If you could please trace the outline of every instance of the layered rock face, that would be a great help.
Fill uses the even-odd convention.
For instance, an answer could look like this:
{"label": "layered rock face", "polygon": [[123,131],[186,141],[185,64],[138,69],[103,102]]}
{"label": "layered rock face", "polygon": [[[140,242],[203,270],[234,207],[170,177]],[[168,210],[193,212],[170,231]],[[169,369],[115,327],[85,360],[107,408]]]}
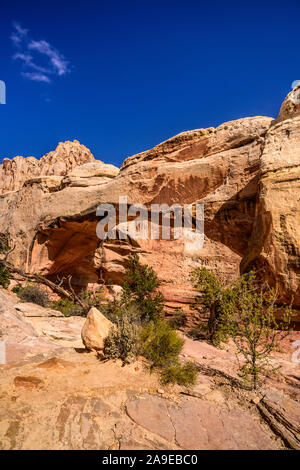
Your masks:
{"label": "layered rock face", "polygon": [[[128,203],[139,202],[146,204],[180,204],[203,203],[205,208],[205,240],[204,247],[196,252],[191,251],[184,240],[136,240],[142,253],[142,260],[153,265],[162,281],[162,290],[167,300],[167,306],[172,308],[186,306],[192,301],[194,293],[189,280],[191,270],[197,266],[205,266],[217,273],[224,282],[232,281],[238,275],[240,261],[246,252],[255,214],[255,204],[258,185],[260,157],[265,136],[272,122],[272,118],[256,117],[229,122],[215,129],[210,128],[183,133],[159,145],[151,150],[125,160],[118,177],[114,182],[119,188],[119,194],[128,194]],[[104,245],[104,270],[118,282],[124,270],[121,259],[127,247],[123,244],[121,252],[120,241]]]}
{"label": "layered rock face", "polygon": [[249,243],[247,253],[242,262],[242,270],[248,270],[254,266],[262,270],[262,275],[268,279],[272,285],[276,285],[279,290],[280,298],[283,302],[290,302],[293,297],[294,306],[300,308],[300,285],[299,281],[300,265],[300,247],[299,243],[300,235],[300,85],[290,93],[282,105],[278,118],[271,127],[266,136],[262,153],[260,166],[261,172],[255,221]]}
{"label": "layered rock face", "polygon": [[[114,285],[120,285],[130,252],[138,252],[142,261],[149,263],[155,268],[162,282],[162,288],[168,308],[187,306],[195,294],[189,280],[190,270],[197,266],[204,266],[213,271],[225,282],[235,279],[239,273],[256,266],[265,278],[278,287],[281,301],[290,301],[294,296],[294,306],[299,307],[299,176],[300,148],[299,135],[300,109],[292,94],[283,103],[278,120],[266,117],[252,117],[229,122],[218,127],[184,132],[158,145],[150,150],[126,159],[119,172],[115,167],[92,160],[57,176],[47,170],[47,175],[27,180],[21,189],[0,197],[0,222],[3,232],[8,233],[17,246],[9,259],[29,271],[38,271],[52,278],[62,274],[72,274],[73,285],[78,288],[93,288],[108,279]],[[96,207],[102,203],[113,203],[117,209],[120,196],[127,196],[129,204],[144,203],[150,214],[150,204],[183,204],[203,203],[205,212],[205,240],[203,248],[193,251],[184,239],[172,240],[116,239],[102,241],[97,238],[96,227],[99,220],[96,216]]]}

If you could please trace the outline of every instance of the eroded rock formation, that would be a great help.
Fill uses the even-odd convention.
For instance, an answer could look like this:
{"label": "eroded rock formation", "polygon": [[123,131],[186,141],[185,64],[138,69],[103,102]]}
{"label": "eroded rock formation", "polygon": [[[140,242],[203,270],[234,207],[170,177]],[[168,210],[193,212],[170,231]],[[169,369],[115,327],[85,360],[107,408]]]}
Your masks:
{"label": "eroded rock formation", "polygon": [[[99,161],[96,161],[88,148],[81,144],[76,139],[72,142],[68,141],[64,142],[60,142],[55,150],[48,153],[39,160],[34,157],[25,157],[17,156],[11,159],[5,158],[0,166],[0,194],[18,190],[23,186],[26,181],[43,176],[64,176],[71,172],[71,176],[78,176],[78,173],[72,174],[72,171],[79,166],[90,163],[86,170],[81,172],[80,175],[86,175],[91,171],[100,175],[98,176],[107,176],[112,173],[108,169],[104,170],[104,175],[99,169],[106,166]],[[113,167],[111,164],[106,167]],[[113,175],[117,175],[116,170]]]}
{"label": "eroded rock formation", "polygon": [[[85,151],[79,161],[68,155],[69,149],[63,151],[63,162],[78,162],[71,167],[58,165],[52,168],[53,156],[46,155],[38,164],[45,169],[38,177],[24,177],[21,184],[19,175],[2,177],[2,191],[11,190],[0,198],[0,225],[16,244],[10,260],[31,272],[39,271],[51,278],[61,274],[72,274],[72,282],[76,288],[94,288],[107,279],[117,286],[121,283],[129,253],[137,251],[142,259],[154,267],[162,282],[162,290],[169,308],[188,305],[195,295],[189,281],[190,270],[197,266],[207,266],[226,282],[233,280],[241,272],[256,266],[265,278],[278,287],[281,302],[286,302],[294,298],[294,306],[299,308],[299,220],[300,108],[291,93],[283,103],[278,119],[263,117],[251,117],[225,123],[218,127],[184,132],[147,151],[126,159],[120,170],[92,159]],[[178,204],[205,203],[205,246],[196,252],[191,250],[184,240],[107,240],[101,243],[96,234],[96,207],[102,203],[118,204],[120,196],[128,196],[128,204],[143,203],[149,208],[151,204]]]}
{"label": "eroded rock formation", "polygon": [[[292,91],[283,103],[278,118],[271,127],[266,136],[261,157],[260,170],[260,178],[255,220],[249,242],[247,253],[242,262],[242,270],[247,270],[254,266],[263,269],[263,274],[272,284],[278,286],[282,302],[290,302],[293,297],[295,306],[300,307],[300,285],[299,281],[300,269],[300,247],[299,243],[300,235],[300,99],[295,103],[295,91]],[[298,86],[298,93],[300,93],[300,86]]]}

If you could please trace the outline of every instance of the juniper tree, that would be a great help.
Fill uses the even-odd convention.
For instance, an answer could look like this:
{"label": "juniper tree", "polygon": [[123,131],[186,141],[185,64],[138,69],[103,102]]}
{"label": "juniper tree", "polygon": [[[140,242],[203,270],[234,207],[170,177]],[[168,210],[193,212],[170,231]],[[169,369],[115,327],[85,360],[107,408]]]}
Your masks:
{"label": "juniper tree", "polygon": [[194,308],[198,310],[202,305],[208,309],[210,314],[207,326],[209,340],[216,345],[225,340],[227,333],[220,328],[223,313],[227,310],[232,298],[233,294],[232,290],[229,288],[225,288],[215,275],[209,271],[205,268],[196,268],[193,272],[192,270],[191,278],[193,285],[201,294],[200,298],[197,298],[194,304]]}
{"label": "juniper tree", "polygon": [[[205,268],[198,268],[192,272],[193,285],[202,292],[202,303],[210,309],[210,318],[208,323],[209,339],[217,346],[231,337],[235,343],[240,374],[246,382],[252,385],[255,390],[259,380],[259,376],[268,372],[274,372],[279,367],[273,367],[270,358],[272,352],[279,349],[280,341],[290,332],[291,316],[291,307],[286,307],[280,316],[280,308],[277,304],[277,292],[266,283],[259,283],[254,272],[247,273],[239,277],[237,281],[227,288],[223,287],[217,277]],[[277,320],[281,315],[281,321]]]}
{"label": "juniper tree", "polygon": [[7,289],[10,283],[10,274],[5,264],[6,259],[7,255],[11,249],[8,238],[5,234],[1,233],[0,234],[0,254],[4,256],[4,260],[3,264],[0,260],[0,284],[3,288]]}
{"label": "juniper tree", "polygon": [[141,263],[137,254],[130,257],[124,279],[123,286],[123,292],[121,300],[125,303],[134,303],[137,307],[142,321],[143,320],[151,320],[158,316],[163,310],[163,303],[164,299],[163,295],[159,292],[157,290],[160,284],[157,275],[152,267]]}
{"label": "juniper tree", "polygon": [[[232,289],[233,295],[231,304],[223,314],[220,329],[229,336],[232,337],[237,349],[237,358],[239,366],[240,374],[247,384],[250,384],[255,390],[259,383],[260,376],[277,371],[281,366],[274,366],[270,360],[272,352],[280,350],[280,343],[287,335],[291,330],[291,320],[292,310],[290,306],[285,307],[284,311],[280,315],[280,307],[276,304],[278,295],[275,289],[271,288],[266,281],[262,284],[257,282],[254,271],[239,277],[237,281],[232,285]],[[280,316],[281,320],[277,320]]]}

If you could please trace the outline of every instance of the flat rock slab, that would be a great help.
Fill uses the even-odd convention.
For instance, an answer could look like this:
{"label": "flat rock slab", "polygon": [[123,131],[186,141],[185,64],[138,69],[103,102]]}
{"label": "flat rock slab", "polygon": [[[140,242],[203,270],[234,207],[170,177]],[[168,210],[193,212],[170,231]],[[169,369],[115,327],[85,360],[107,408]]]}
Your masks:
{"label": "flat rock slab", "polygon": [[214,384],[213,380],[209,377],[204,375],[198,374],[195,385],[187,388],[186,394],[192,396],[199,398],[202,398],[209,394],[212,391]]}
{"label": "flat rock slab", "polygon": [[[26,305],[30,310],[32,307],[40,311],[48,310],[34,304],[15,303],[15,295],[0,289],[0,337],[1,343],[0,366],[10,364],[31,358],[39,354],[46,355],[57,352],[64,344],[52,341],[50,337],[42,334],[35,326],[35,322],[41,322],[45,325],[57,321],[69,320],[69,324],[73,325],[72,320],[59,317],[58,318],[46,316],[36,317],[29,317],[24,315],[21,311],[16,309],[16,305],[21,306]],[[74,342],[80,346],[82,344],[80,340],[80,328],[84,318],[77,322],[76,337]],[[56,313],[60,316],[60,311]],[[70,346],[70,342],[66,344]],[[74,328],[69,329],[74,330]]]}
{"label": "flat rock slab", "polygon": [[185,343],[183,349],[182,354],[189,359],[193,359],[201,366],[207,367],[213,369],[231,377],[235,380],[239,380],[237,372],[236,358],[233,352],[222,349],[217,348],[205,342],[201,341],[194,341],[191,339],[184,336]]}
{"label": "flat rock slab", "polygon": [[26,302],[22,303],[17,303],[14,308],[24,316],[27,317],[63,317],[64,315],[59,311],[53,309],[47,308],[42,307],[36,304],[29,302]]}
{"label": "flat rock slab", "polygon": [[40,336],[33,326],[29,323],[13,308],[9,308],[6,312],[0,312],[0,339],[2,342],[0,361],[0,365],[10,364],[16,362],[32,357],[38,354],[49,354],[58,350],[59,346],[44,337]]}
{"label": "flat rock slab", "polygon": [[59,346],[49,342],[42,338],[28,337],[21,343],[13,341],[5,341],[4,345],[5,353],[2,364],[0,362],[0,366],[3,366],[16,363],[25,360],[30,360],[38,355],[47,356],[53,353],[57,353],[61,351],[61,349]]}
{"label": "flat rock slab", "polygon": [[126,412],[134,422],[169,441],[173,442],[183,449],[218,450],[230,449],[235,450],[261,450],[278,449],[276,442],[271,439],[267,431],[262,427],[257,419],[246,412],[241,410],[227,410],[213,405],[207,401],[194,398],[183,399],[179,405],[151,394],[144,394],[126,404]]}
{"label": "flat rock slab", "polygon": [[167,401],[157,396],[147,395],[142,395],[137,399],[129,402],[126,406],[127,413],[133,421],[154,433],[159,435],[169,441],[174,441],[174,429],[168,413]]}
{"label": "flat rock slab", "polygon": [[84,347],[81,339],[81,331],[86,318],[78,316],[73,316],[71,317],[27,317],[26,320],[29,321],[41,337],[46,338],[52,342],[63,347],[82,348]]}

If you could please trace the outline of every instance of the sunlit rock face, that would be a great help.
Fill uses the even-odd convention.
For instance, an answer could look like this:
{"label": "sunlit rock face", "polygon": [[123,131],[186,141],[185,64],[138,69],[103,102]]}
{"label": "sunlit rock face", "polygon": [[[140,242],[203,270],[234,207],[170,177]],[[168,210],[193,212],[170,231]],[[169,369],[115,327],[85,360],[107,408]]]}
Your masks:
{"label": "sunlit rock face", "polygon": [[300,237],[300,85],[287,96],[283,103],[277,120],[273,122],[266,136],[260,160],[260,166],[261,170],[256,208],[255,220],[246,255],[242,262],[242,269],[247,270],[253,267],[261,269],[263,276],[267,278],[271,284],[278,286],[281,302],[290,302],[292,298],[295,306],[300,307],[300,289],[299,285],[300,259],[299,241]]}
{"label": "sunlit rock face", "polygon": [[75,167],[90,162],[96,162],[90,151],[76,140],[72,142],[68,141],[64,142],[60,142],[55,150],[48,153],[39,160],[34,157],[29,157],[25,158],[21,156],[17,156],[11,159],[5,158],[0,166],[0,195],[12,191],[19,190],[27,180],[41,176],[64,176]]}
{"label": "sunlit rock face", "polygon": [[[51,170],[52,157],[44,156],[38,164],[45,170],[24,181],[21,188],[0,197],[0,221],[2,230],[8,233],[16,246],[10,257],[17,265],[33,272],[40,272],[52,278],[70,273],[75,288],[95,288],[107,280],[114,286],[121,285],[129,254],[137,251],[141,260],[153,266],[161,281],[161,288],[169,308],[182,307],[187,309],[195,294],[189,279],[191,270],[198,266],[204,266],[216,273],[223,282],[230,282],[242,272],[256,266],[265,278],[278,287],[281,301],[287,301],[294,297],[295,306],[299,305],[299,172],[300,151],[299,106],[292,107],[290,94],[283,104],[277,120],[266,117],[251,117],[225,123],[218,127],[184,132],[158,145],[152,149],[126,159],[120,169],[90,158],[88,149],[80,162],[70,168]],[[151,204],[204,204],[204,246],[198,250],[190,250],[184,239],[156,240],[136,238],[98,240],[96,233],[97,222],[96,209],[100,203],[112,203],[118,211],[119,196],[127,196],[128,205],[140,203],[147,205],[149,221]]]}

